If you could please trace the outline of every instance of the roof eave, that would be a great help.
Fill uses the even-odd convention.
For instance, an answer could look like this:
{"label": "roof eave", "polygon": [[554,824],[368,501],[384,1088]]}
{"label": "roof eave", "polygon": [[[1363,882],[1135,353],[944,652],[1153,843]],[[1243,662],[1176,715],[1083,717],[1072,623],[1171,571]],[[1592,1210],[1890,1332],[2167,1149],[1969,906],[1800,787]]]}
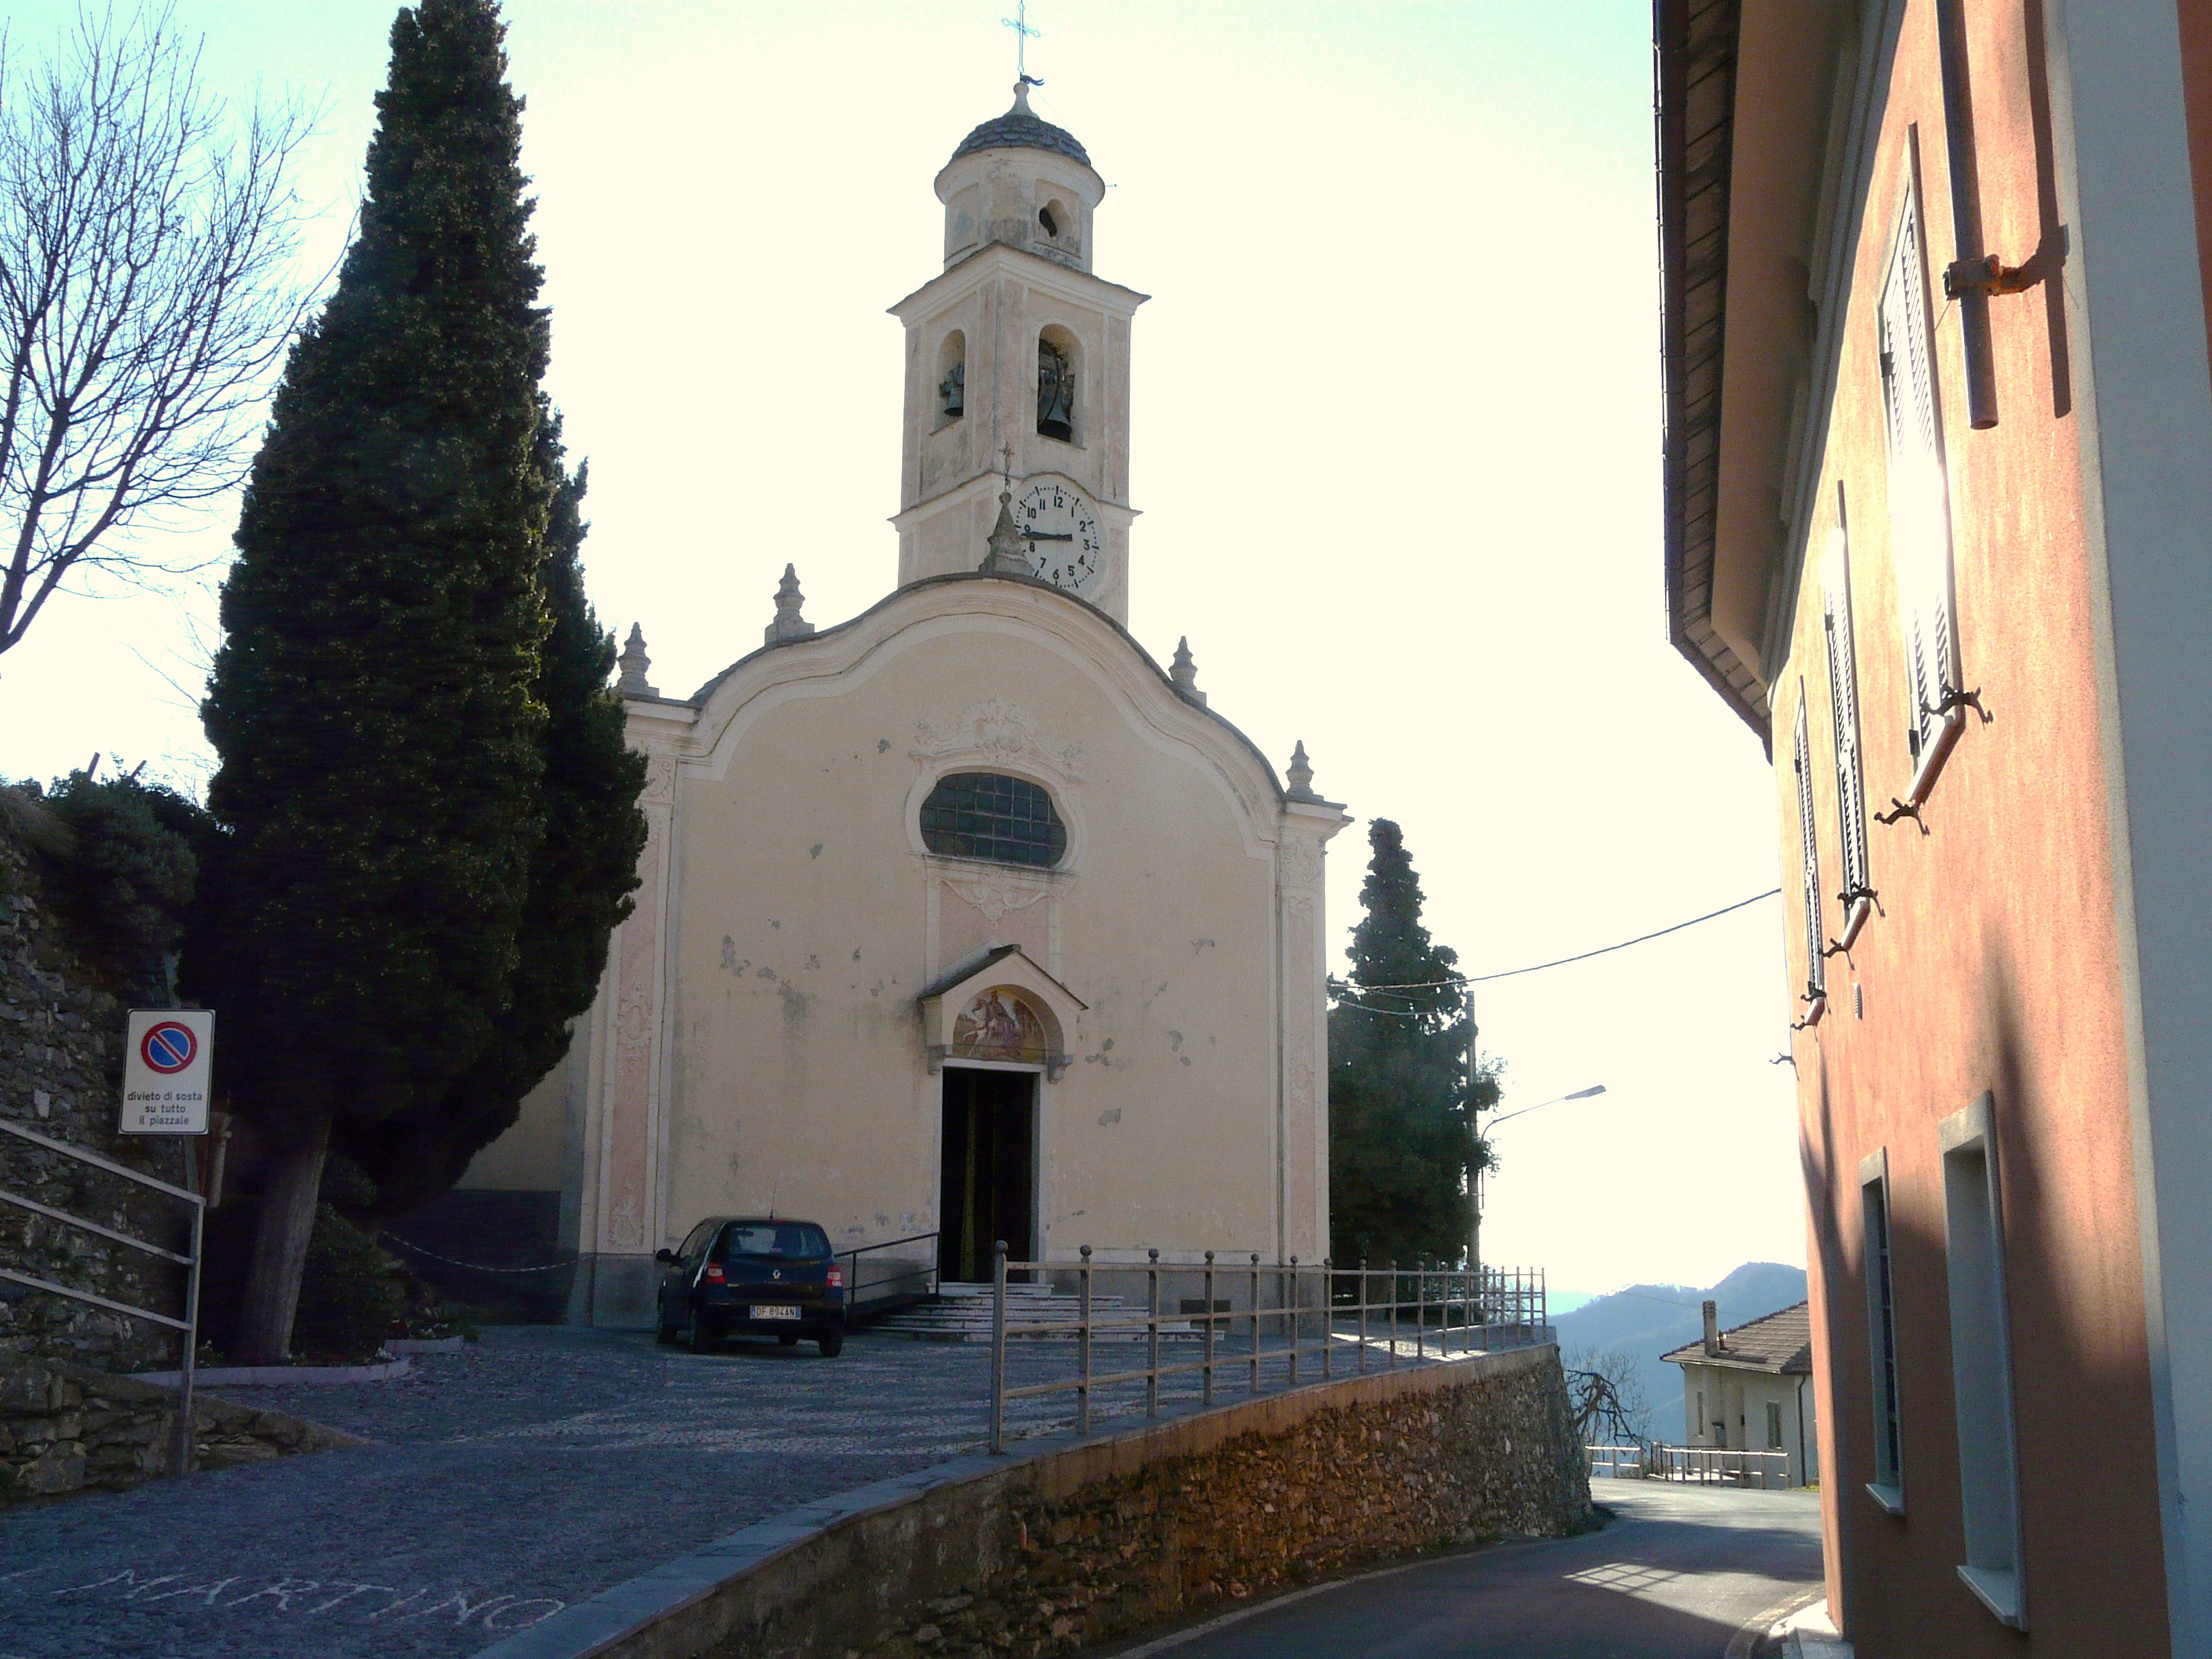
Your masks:
{"label": "roof eave", "polygon": [[1662,470],[1665,592],[1669,641],[1772,751],[1766,687],[1711,625],[1728,258],[1728,222],[1740,0],[1654,0],[1655,80],[1664,427]]}

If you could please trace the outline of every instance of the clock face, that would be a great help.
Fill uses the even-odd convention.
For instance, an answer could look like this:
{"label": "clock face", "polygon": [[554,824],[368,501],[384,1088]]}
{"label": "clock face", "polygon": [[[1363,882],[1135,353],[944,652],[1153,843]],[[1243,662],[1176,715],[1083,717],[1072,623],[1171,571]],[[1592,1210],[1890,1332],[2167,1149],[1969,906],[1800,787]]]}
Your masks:
{"label": "clock face", "polygon": [[1103,565],[1103,532],[1093,507],[1072,488],[1061,483],[1040,481],[1029,484],[1018,497],[1013,508],[1014,523],[1025,538],[1025,548],[1035,574],[1069,592],[1084,593],[1095,584]]}

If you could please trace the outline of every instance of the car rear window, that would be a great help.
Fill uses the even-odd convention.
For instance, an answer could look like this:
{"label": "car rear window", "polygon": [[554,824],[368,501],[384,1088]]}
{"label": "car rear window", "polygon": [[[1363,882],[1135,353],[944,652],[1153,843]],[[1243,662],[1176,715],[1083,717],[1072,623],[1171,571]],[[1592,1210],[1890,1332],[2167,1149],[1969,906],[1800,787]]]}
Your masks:
{"label": "car rear window", "polygon": [[725,1257],[750,1257],[792,1260],[819,1260],[828,1258],[831,1252],[825,1231],[817,1224],[806,1223],[764,1222],[732,1224],[724,1233],[718,1253]]}

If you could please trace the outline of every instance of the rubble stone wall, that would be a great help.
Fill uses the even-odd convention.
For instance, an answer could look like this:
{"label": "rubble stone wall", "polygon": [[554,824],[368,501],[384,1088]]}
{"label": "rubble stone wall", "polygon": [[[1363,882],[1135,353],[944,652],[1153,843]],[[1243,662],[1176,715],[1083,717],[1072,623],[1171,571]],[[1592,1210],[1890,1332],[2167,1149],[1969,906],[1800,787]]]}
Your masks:
{"label": "rubble stone wall", "polygon": [[[172,1139],[125,1138],[117,1132],[125,1006],[74,945],[53,877],[69,847],[66,832],[23,794],[0,787],[0,1115],[54,1139],[76,1144],[154,1176],[181,1185],[185,1153]],[[181,1315],[183,1269],[9,1204],[0,1203],[0,1266],[155,1311]],[[162,1327],[0,1279],[0,1356],[37,1353],[120,1371],[178,1363],[179,1336]],[[189,1246],[188,1218],[183,1203],[7,1135],[0,1135],[0,1188],[181,1252]]]}
{"label": "rubble stone wall", "polygon": [[[124,1487],[168,1472],[175,1449],[175,1393],[173,1389],[77,1365],[33,1358],[0,1356],[0,1504],[94,1487]],[[195,1468],[214,1468],[300,1452],[363,1444],[357,1437],[292,1418],[196,1394],[194,1403]]]}
{"label": "rubble stone wall", "polygon": [[1593,1510],[1556,1347],[1544,1346],[1316,1385],[1115,1435],[1053,1447],[1024,1460],[965,1459],[918,1490],[808,1529],[802,1512],[733,1536],[492,1649],[485,1659],[917,1659],[918,1656],[1050,1655],[1209,1616],[1257,1595],[1429,1549],[1510,1536],[1560,1536],[1589,1525]]}

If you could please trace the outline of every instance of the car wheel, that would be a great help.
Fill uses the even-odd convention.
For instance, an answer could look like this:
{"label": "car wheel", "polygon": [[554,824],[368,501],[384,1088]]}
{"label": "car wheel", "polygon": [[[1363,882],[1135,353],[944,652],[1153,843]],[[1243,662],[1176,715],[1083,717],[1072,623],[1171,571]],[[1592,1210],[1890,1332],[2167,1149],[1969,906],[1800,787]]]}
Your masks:
{"label": "car wheel", "polygon": [[713,1352],[720,1341],[720,1333],[712,1323],[702,1316],[695,1313],[690,1322],[688,1348],[696,1355]]}
{"label": "car wheel", "polygon": [[825,1358],[836,1357],[841,1353],[844,1342],[844,1338],[842,1333],[823,1334],[817,1341],[822,1357]]}
{"label": "car wheel", "polygon": [[778,1340],[780,1346],[786,1347],[796,1346],[800,1339],[796,1334],[779,1334]]}
{"label": "car wheel", "polygon": [[673,1345],[678,1342],[681,1328],[676,1324],[663,1322],[658,1325],[657,1341],[663,1345]]}

